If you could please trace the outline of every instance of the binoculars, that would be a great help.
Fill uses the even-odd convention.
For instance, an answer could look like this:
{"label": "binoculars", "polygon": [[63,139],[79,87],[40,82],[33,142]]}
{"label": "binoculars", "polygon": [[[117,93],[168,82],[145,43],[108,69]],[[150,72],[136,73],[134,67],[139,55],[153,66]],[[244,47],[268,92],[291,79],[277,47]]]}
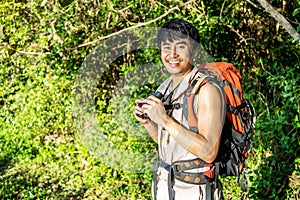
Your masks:
{"label": "binoculars", "polygon": [[[152,92],[151,95],[151,96],[155,96],[157,98],[161,100],[163,98],[163,94],[157,91],[156,92]],[[150,119],[148,115],[145,113],[143,114],[137,114],[137,116],[143,119]],[[141,107],[145,104],[147,103],[139,103],[138,106]]]}

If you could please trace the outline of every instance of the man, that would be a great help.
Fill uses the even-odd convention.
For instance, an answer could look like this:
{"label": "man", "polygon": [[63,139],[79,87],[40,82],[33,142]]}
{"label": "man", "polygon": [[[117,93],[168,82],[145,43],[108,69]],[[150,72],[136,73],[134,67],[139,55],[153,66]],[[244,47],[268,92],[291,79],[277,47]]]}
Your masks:
{"label": "man", "polygon": [[[203,85],[197,93],[194,102],[195,112],[198,117],[196,131],[190,129],[182,107],[176,109],[166,110],[165,105],[172,105],[176,104],[184,106],[184,94],[194,79],[199,76],[199,73],[192,63],[199,41],[199,37],[197,29],[192,25],[186,21],[181,19],[173,19],[162,26],[157,35],[157,44],[161,51],[161,58],[162,62],[170,74],[170,78],[165,81],[157,90],[163,94],[162,100],[154,96],[150,96],[146,99],[137,99],[134,114],[136,118],[146,129],[149,134],[158,145],[159,149],[160,164],[154,176],[153,193],[154,199],[163,200],[175,199],[176,200],[193,200],[206,199],[209,195],[214,199],[222,199],[221,187],[219,183],[216,184],[212,181],[199,185],[185,182],[176,178],[171,170],[173,162],[191,160],[199,158],[207,163],[213,162],[217,156],[220,143],[225,114],[224,97],[218,88],[209,82]],[[209,170],[209,167],[200,167],[202,168],[190,170],[193,172],[204,172]],[[147,114],[149,118],[141,118],[141,114]],[[210,191],[205,188],[210,186]],[[206,194],[208,190],[212,194]]]}

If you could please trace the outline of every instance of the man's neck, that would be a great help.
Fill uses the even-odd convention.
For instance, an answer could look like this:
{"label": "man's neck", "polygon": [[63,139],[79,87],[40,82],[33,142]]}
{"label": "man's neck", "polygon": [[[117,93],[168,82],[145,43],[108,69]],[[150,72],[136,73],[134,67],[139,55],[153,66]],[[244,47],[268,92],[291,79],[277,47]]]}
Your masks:
{"label": "man's neck", "polygon": [[177,86],[184,78],[186,76],[179,76],[181,77],[176,76],[172,76],[172,83],[173,87]]}
{"label": "man's neck", "polygon": [[188,71],[184,74],[176,74],[172,75],[172,81],[173,87],[177,86],[193,69],[192,67],[191,70]]}

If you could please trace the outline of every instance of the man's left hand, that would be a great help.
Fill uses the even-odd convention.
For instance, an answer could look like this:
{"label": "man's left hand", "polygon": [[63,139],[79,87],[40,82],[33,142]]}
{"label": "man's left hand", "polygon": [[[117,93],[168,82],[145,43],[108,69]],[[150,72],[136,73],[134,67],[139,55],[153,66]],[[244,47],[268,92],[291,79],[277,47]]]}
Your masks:
{"label": "man's left hand", "polygon": [[143,112],[147,114],[153,122],[154,122],[159,125],[163,126],[168,116],[165,110],[164,104],[163,104],[161,100],[153,96],[151,96],[144,100],[145,105],[144,103],[143,108]]}

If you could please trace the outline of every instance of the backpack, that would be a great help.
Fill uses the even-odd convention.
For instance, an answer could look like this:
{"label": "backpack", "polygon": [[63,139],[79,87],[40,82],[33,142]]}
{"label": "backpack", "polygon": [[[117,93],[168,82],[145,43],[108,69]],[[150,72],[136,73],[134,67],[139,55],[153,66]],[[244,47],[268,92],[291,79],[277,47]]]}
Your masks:
{"label": "backpack", "polygon": [[198,67],[198,71],[203,75],[193,81],[187,91],[187,95],[185,96],[186,102],[186,110],[182,111],[188,116],[186,116],[190,130],[194,130],[197,125],[197,117],[194,112],[193,103],[195,95],[203,85],[209,82],[217,86],[221,91],[224,90],[226,105],[227,106],[225,122],[223,127],[219,151],[216,159],[213,163],[212,171],[209,172],[212,177],[216,178],[220,175],[221,177],[232,176],[237,176],[237,182],[239,182],[241,175],[243,179],[241,185],[243,190],[245,190],[244,184],[245,178],[244,170],[245,166],[245,161],[252,150],[252,137],[254,122],[254,109],[251,103],[243,97],[243,93],[240,73],[233,64],[226,62],[215,62],[202,65]]}
{"label": "backpack", "polygon": [[[226,62],[215,62],[202,65],[198,67],[198,77],[191,82],[188,88],[183,95],[183,114],[188,122],[189,129],[198,134],[198,121],[193,104],[196,93],[207,83],[212,83],[217,87],[225,99],[226,106],[226,116],[222,132],[219,150],[217,157],[213,163],[207,163],[199,158],[191,160],[176,161],[169,165],[159,158],[159,166],[163,167],[169,172],[168,185],[169,196],[172,200],[174,196],[172,189],[173,185],[172,177],[186,183],[199,185],[206,184],[206,200],[212,199],[211,192],[211,183],[213,182],[217,188],[218,176],[224,177],[229,176],[236,176],[238,183],[242,175],[241,188],[246,191],[245,184],[246,181],[244,172],[245,162],[252,150],[252,136],[254,124],[254,109],[252,105],[243,95],[240,72],[230,63]],[[209,166],[209,171],[201,173],[192,173],[188,170]],[[156,173],[153,173],[153,179],[156,183]],[[156,162],[153,172],[156,171],[158,165]],[[174,109],[174,104],[170,106]],[[154,189],[154,194],[156,193]]]}

